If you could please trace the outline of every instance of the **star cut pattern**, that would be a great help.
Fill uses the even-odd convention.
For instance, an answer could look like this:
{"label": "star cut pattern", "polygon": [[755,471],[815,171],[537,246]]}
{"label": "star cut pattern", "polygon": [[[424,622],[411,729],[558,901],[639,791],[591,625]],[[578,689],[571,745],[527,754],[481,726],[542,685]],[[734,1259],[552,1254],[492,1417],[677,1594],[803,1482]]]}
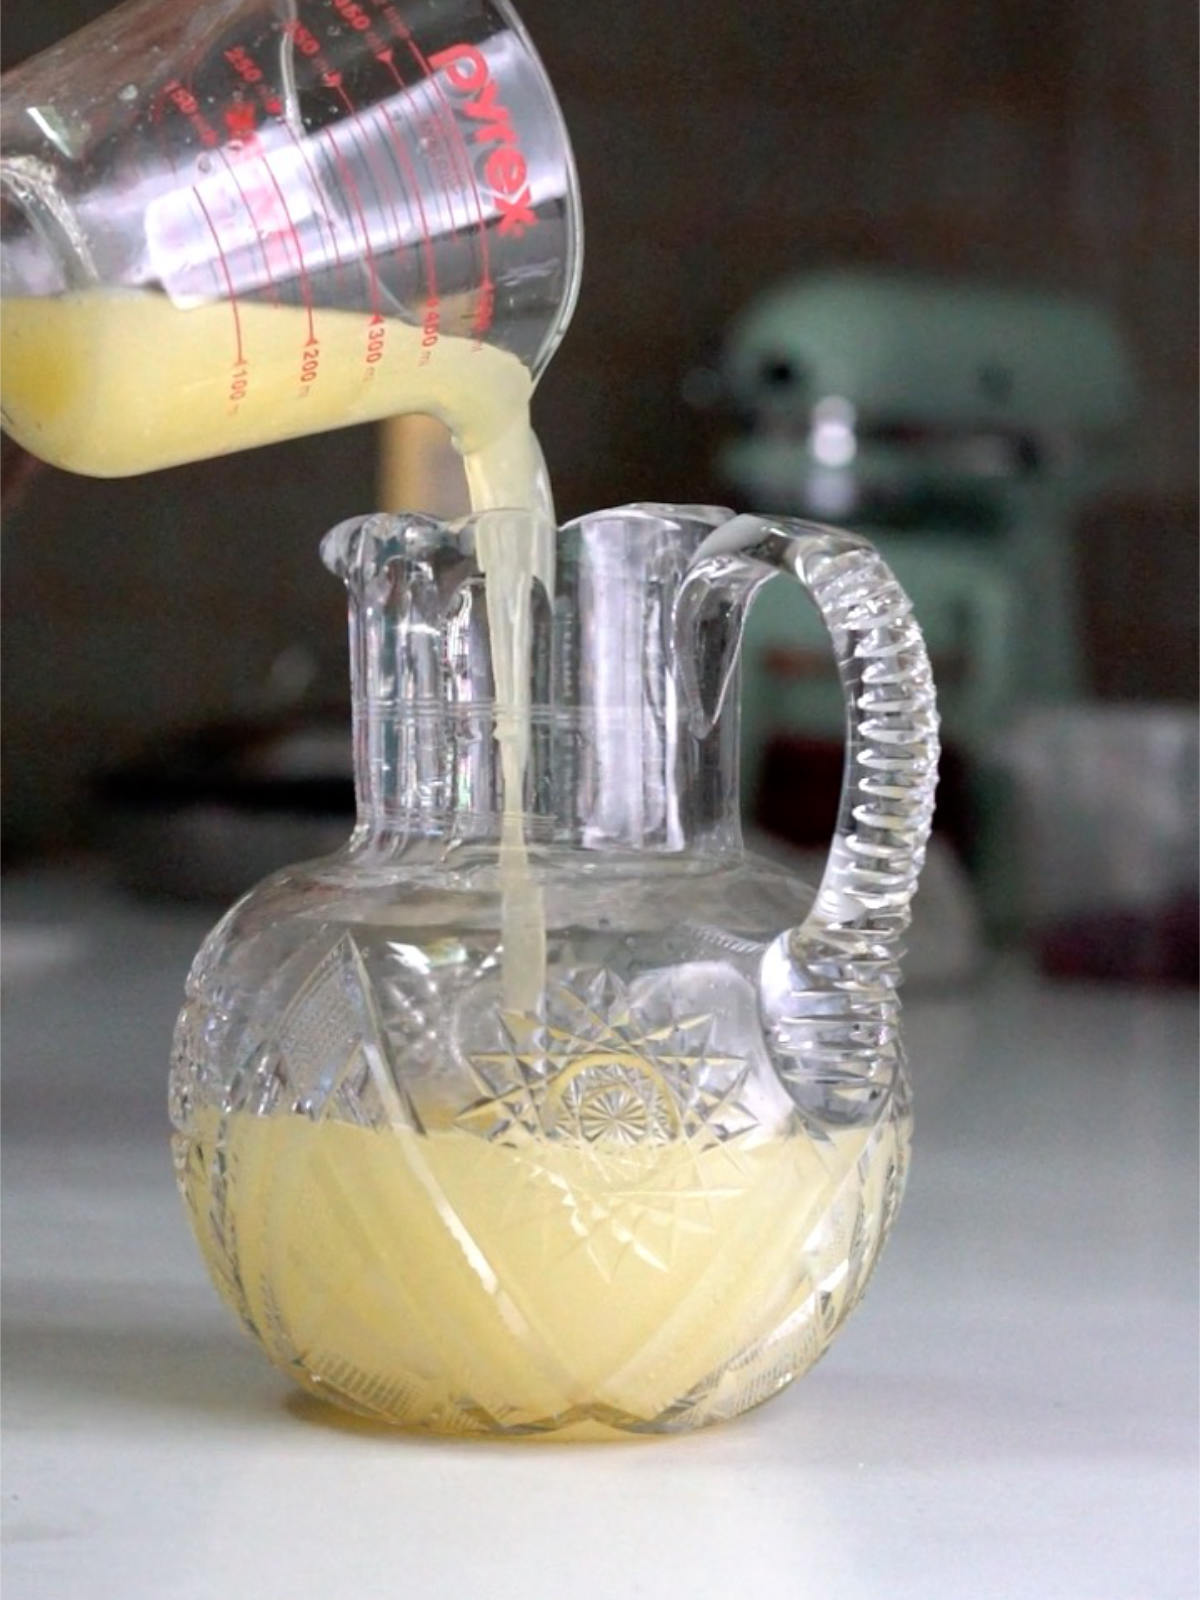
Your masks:
{"label": "star cut pattern", "polygon": [[717,1018],[709,1012],[658,1017],[644,1013],[632,1002],[627,986],[610,970],[575,972],[572,983],[552,981],[536,1016],[498,1010],[496,1048],[469,1050],[466,1060],[479,1094],[457,1118],[458,1125],[491,1140],[524,1143],[526,1138],[571,1140],[597,1146],[685,1139],[699,1147],[730,1139],[755,1127],[755,1118],[739,1100],[750,1071],[745,1060],[712,1047]]}
{"label": "star cut pattern", "polygon": [[[737,1049],[745,1033],[741,996],[695,973],[663,968],[624,981],[605,967],[574,968],[550,984],[535,1013],[524,1015],[496,1007],[496,984],[483,961],[449,1004],[432,977],[417,980],[394,947],[362,944],[347,932],[326,948],[293,991],[277,1022],[228,1076],[219,1071],[229,1020],[216,992],[191,996],[176,1037],[178,1161],[204,1159],[208,1203],[193,1219],[208,1239],[210,1265],[223,1292],[278,1364],[360,1412],[405,1418],[424,1403],[405,1376],[349,1368],[336,1350],[299,1354],[267,1283],[261,1286],[262,1313],[251,1322],[228,1205],[224,1146],[185,1148],[184,1129],[195,1092],[222,1086],[221,1110],[325,1118],[425,1131],[411,1093],[431,1062],[453,1064],[441,1086],[457,1090],[455,1128],[501,1145],[514,1177],[487,1190],[496,1225],[522,1236],[529,1259],[567,1268],[566,1281],[620,1287],[631,1256],[668,1275],[681,1263],[693,1272],[698,1243],[721,1238],[731,1210],[759,1178],[754,1163],[753,1065]],[[779,1389],[814,1361],[862,1292],[903,1189],[907,1136],[873,1175],[865,1155],[853,1178],[853,1194],[823,1250],[832,1263],[774,1330],[713,1370],[660,1413],[628,1415],[594,1401],[534,1421],[491,1414],[467,1394],[448,1404],[435,1425],[455,1431],[535,1431],[594,1419],[622,1432],[671,1431],[736,1414]],[[908,1100],[894,1096],[887,1120],[904,1125]],[[451,1202],[431,1195],[444,1217]]]}
{"label": "star cut pattern", "polygon": [[[545,1226],[550,1205],[569,1213],[573,1250],[585,1254],[601,1278],[611,1283],[627,1253],[668,1272],[684,1239],[716,1233],[720,1208],[737,1198],[752,1180],[742,1158],[740,1137],[757,1125],[740,1098],[750,1072],[746,1061],[712,1046],[718,1020],[710,1012],[655,1017],[633,1004],[627,986],[608,969],[574,972],[572,983],[551,983],[536,1017],[501,1011],[496,1014],[497,1046],[470,1051],[467,1062],[480,1094],[457,1118],[457,1126],[510,1148],[529,1178],[500,1197],[503,1223],[516,1229]],[[568,1167],[561,1156],[567,1148],[574,1154]]]}

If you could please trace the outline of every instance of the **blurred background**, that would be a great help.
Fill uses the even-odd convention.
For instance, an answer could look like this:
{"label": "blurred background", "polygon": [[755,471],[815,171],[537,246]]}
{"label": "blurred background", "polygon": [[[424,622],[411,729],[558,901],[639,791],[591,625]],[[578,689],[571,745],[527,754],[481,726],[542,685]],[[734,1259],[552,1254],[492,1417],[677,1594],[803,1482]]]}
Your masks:
{"label": "blurred background", "polygon": [[[1185,0],[1134,8],[1110,0],[762,2],[745,9],[699,0],[686,15],[658,0],[620,0],[589,10],[524,0],[519,9],[550,72],[575,144],[587,232],[583,289],[573,324],[539,389],[534,411],[562,516],[635,499],[708,501],[840,520],[876,535],[911,591],[935,656],[947,716],[941,826],[947,926],[1013,932],[1039,910],[1012,889],[1013,851],[1021,850],[1050,920],[1070,925],[1080,884],[1123,875],[1102,909],[1155,920],[1148,972],[1194,972],[1194,764],[1197,675],[1197,411],[1196,22]],[[314,824],[345,835],[345,640],[342,596],[315,556],[324,529],[376,504],[381,434],[365,427],[119,482],[16,468],[4,515],[4,861],[18,865],[105,845],[157,888],[221,898],[306,846]],[[820,851],[836,791],[838,714],[818,635],[803,630],[799,600],[767,591],[747,638],[745,811],[782,848]],[[236,834],[238,804],[276,812],[276,833],[198,876],[180,857],[204,853],[171,832],[161,861],[142,847],[169,810]],[[7,8],[2,46],[6,69],[109,8],[93,0]],[[216,781],[241,728],[312,712],[312,735],[257,763],[274,788]],[[1050,962],[1104,971],[1129,927],[1076,928]]]}
{"label": "blurred background", "polygon": [[[4,1170],[6,1595],[368,1594],[393,1547],[422,1594],[462,1592],[486,1546],[493,1594],[540,1594],[525,1540],[512,1538],[513,1483],[540,1510],[539,1565],[587,1593],[795,1596],[820,1582],[839,1593],[1177,1599],[1196,1594],[1197,397],[1197,29],[1195,0],[515,0],[559,96],[577,156],[587,236],[581,300],[533,407],[562,517],[642,498],[804,514],[868,531],[909,588],[935,660],[946,738],[938,811],[905,966],[904,1028],[920,1128],[910,1196],[867,1311],[794,1406],[659,1462],[632,1450],[560,1459],[415,1451],[300,1420],[211,1294],[170,1191],[163,1070],[188,963],[221,910],[267,871],[344,842],[351,799],[344,593],[316,555],[324,531],[395,493],[453,500],[443,440],[414,428],[430,453],[406,483],[378,428],[357,428],[122,481],[79,478],[5,451],[3,554]],[[823,641],[795,586],[780,579],[757,598],[744,646],[743,815],[756,845],[820,873],[840,781],[841,715]],[[13,0],[4,7],[2,63],[8,69],[108,9],[102,0]]]}

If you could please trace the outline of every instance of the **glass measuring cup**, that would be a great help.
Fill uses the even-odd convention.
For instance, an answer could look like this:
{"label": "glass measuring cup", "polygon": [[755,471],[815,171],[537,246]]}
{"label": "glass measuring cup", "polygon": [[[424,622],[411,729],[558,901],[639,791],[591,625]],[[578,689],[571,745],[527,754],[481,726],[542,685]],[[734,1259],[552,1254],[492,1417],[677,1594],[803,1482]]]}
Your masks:
{"label": "glass measuring cup", "polygon": [[425,411],[447,420],[468,452],[523,408],[572,313],[580,270],[580,204],[569,141],[548,78],[508,0],[231,0],[202,6],[172,0],[134,0],[5,76],[0,133],[0,274],[5,332],[0,400],[5,428],[33,453],[68,469],[106,476],[137,472],[401,412]]}

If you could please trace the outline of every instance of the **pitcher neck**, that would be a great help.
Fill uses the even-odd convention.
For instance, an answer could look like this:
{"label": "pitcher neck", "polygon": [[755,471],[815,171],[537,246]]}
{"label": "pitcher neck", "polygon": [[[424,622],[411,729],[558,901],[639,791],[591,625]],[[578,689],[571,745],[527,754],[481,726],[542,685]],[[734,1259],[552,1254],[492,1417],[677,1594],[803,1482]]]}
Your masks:
{"label": "pitcher neck", "polygon": [[[558,707],[543,704],[530,707],[520,809],[523,836],[530,846],[551,845],[586,850],[717,856],[740,851],[736,708],[728,710],[707,740],[696,740],[675,716],[646,716],[644,707]],[[353,713],[358,820],[355,843],[394,847],[418,840],[499,845],[506,831],[504,743],[515,720],[488,705],[453,708],[435,704],[389,703],[356,694]]]}
{"label": "pitcher neck", "polygon": [[[521,812],[526,839],[593,850],[721,853],[738,849],[736,632],[720,614],[690,632],[686,649],[676,642],[676,601],[697,531],[685,538],[677,522],[640,512],[585,519],[560,531],[556,551],[538,564],[518,602],[509,590],[491,591],[478,558],[483,537],[510,532],[501,522],[481,528],[482,517],[451,527],[417,516],[359,518],[335,528],[323,544],[324,559],[348,584],[359,839],[501,840],[506,801]],[[502,628],[490,626],[489,601],[512,607]],[[497,639],[510,639],[515,655],[494,660]],[[484,513],[492,522],[523,513]]]}

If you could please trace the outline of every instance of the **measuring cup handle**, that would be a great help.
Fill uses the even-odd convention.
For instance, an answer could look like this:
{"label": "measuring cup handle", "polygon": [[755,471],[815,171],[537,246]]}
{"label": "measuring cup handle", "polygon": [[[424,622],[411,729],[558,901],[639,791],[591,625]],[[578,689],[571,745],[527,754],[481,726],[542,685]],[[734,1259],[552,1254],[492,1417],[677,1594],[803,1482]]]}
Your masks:
{"label": "measuring cup handle", "polygon": [[928,656],[909,599],[876,548],[857,536],[794,519],[739,516],[713,531],[691,564],[681,599],[693,607],[715,585],[746,600],[767,578],[782,570],[795,577],[818,608],[829,634],[846,705],[847,729],[842,791],[834,837],[815,903],[805,922],[774,939],[761,962],[760,1005],[769,1048],[781,1076],[799,1103],[815,1095],[825,1116],[866,1117],[900,1077],[897,990],[902,943],[931,825],[939,750],[935,698]]}

